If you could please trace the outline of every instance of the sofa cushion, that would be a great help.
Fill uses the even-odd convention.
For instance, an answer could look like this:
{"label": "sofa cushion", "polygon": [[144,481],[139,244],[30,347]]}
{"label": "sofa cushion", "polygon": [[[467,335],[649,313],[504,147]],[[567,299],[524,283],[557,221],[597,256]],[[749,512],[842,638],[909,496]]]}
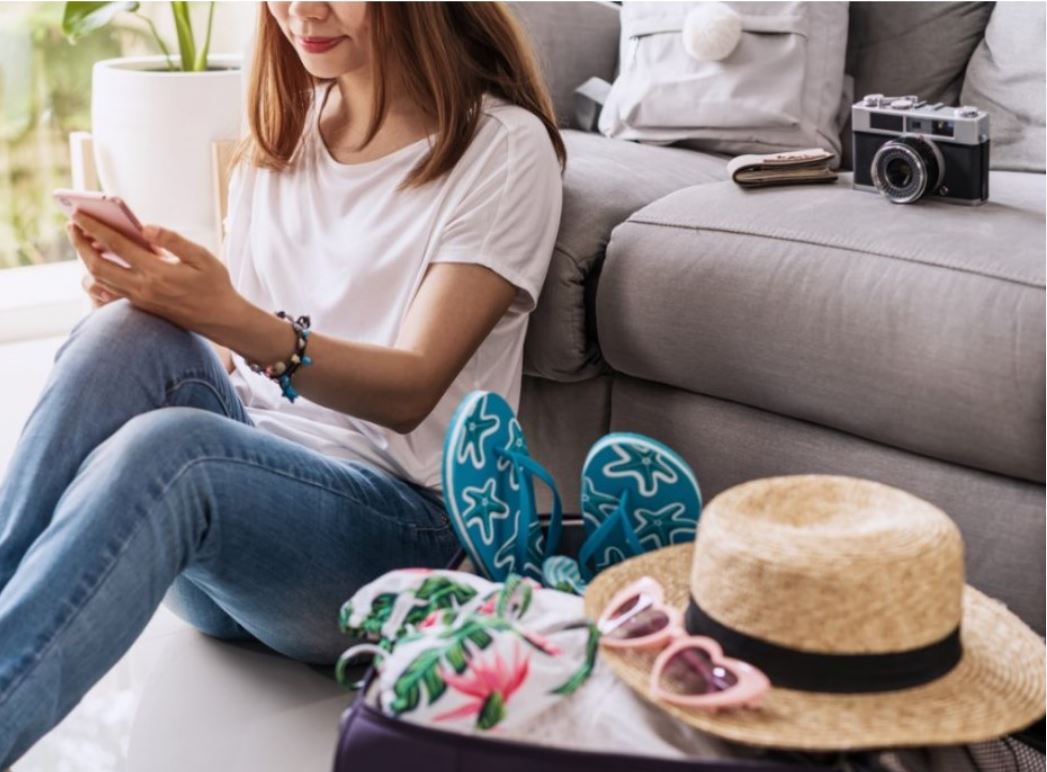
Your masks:
{"label": "sofa cushion", "polygon": [[[1003,602],[1042,636],[1044,632],[1045,515],[1044,486],[970,469],[889,447],[831,429],[738,404],[618,375],[614,379],[609,430],[640,432],[661,441],[678,451],[693,468],[706,502],[730,487],[754,479],[790,474],[833,474],[864,478],[901,488],[942,508],[958,525],[964,537],[967,582]],[[562,467],[550,466],[550,472],[558,477]]]}
{"label": "sofa cushion", "polygon": [[965,68],[972,53],[982,38],[995,4],[989,2],[887,2],[851,3],[846,71],[855,77],[855,97],[877,92],[889,95],[917,94],[931,102],[940,101],[953,105],[959,96]]}
{"label": "sofa cushion", "polygon": [[[941,101],[951,105],[958,101],[968,59],[981,40],[993,9],[992,2],[851,2],[845,71],[854,77],[854,99],[860,99],[864,94],[877,93],[896,95],[915,94],[931,102]],[[852,168],[849,119],[843,133],[844,168]]]}
{"label": "sofa cushion", "polygon": [[619,24],[619,7],[609,2],[510,2],[510,7],[528,34],[551,96],[560,127],[574,126],[574,90],[591,77],[599,77],[609,81],[614,80],[618,55]]}
{"label": "sofa cushion", "polygon": [[636,210],[679,188],[726,179],[725,157],[675,148],[653,147],[572,130],[562,132],[568,152],[560,230],[538,305],[531,317],[525,349],[524,372],[559,381],[583,380],[605,370],[591,331],[587,329],[586,286],[603,257],[612,229]]}
{"label": "sofa cushion", "polygon": [[1047,21],[1047,9],[1043,3],[1000,2],[996,5],[982,41],[970,59],[962,92],[962,103],[979,106],[990,114],[991,153],[990,168],[1045,172],[1045,124],[1047,117],[1045,90],[1047,79],[1044,62],[1045,54],[1044,26]]}
{"label": "sofa cushion", "polygon": [[934,200],[906,206],[893,205],[877,195],[851,189],[849,173],[833,184],[794,188],[742,189],[728,182],[681,190],[633,214],[612,236],[596,300],[596,317],[602,353],[612,367],[631,375],[821,424],[889,445],[965,465],[1037,482],[1044,480],[1044,422],[1045,205],[1043,176],[1009,172],[992,172],[989,202],[975,209]]}

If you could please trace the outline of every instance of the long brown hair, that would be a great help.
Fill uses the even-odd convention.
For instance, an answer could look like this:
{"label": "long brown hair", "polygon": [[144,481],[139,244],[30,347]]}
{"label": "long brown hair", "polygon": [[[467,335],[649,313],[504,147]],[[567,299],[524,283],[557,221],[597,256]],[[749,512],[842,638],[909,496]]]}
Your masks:
{"label": "long brown hair", "polygon": [[[544,124],[563,170],[567,153],[558,131],[553,106],[527,35],[503,2],[368,2],[367,11],[371,29],[371,71],[376,74],[372,94],[375,107],[362,147],[373,139],[386,116],[390,72],[402,73],[402,83],[397,84],[438,125],[431,149],[402,182],[401,187],[422,186],[451,170],[468,147],[477,127],[483,93],[492,93],[535,114]],[[234,163],[245,159],[257,166],[283,171],[290,168],[319,79],[310,75],[264,3],[260,3],[258,29],[248,88],[248,116],[250,131],[234,156]]]}

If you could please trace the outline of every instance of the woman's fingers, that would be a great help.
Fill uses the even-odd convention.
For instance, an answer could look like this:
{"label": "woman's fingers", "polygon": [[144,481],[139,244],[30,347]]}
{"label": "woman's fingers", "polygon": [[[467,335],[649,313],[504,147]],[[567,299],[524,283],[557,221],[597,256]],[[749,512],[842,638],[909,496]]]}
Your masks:
{"label": "woman's fingers", "polygon": [[103,277],[109,273],[108,261],[103,257],[99,249],[101,245],[91,239],[74,223],[67,223],[67,233],[76,252],[87,268],[89,273],[82,278],[82,285],[94,302],[103,304],[123,295],[119,288],[105,281]]}
{"label": "woman's fingers", "polygon": [[93,240],[88,240],[82,230],[74,223],[70,221],[66,223],[66,228],[67,236],[81,260],[87,265],[90,259],[101,256],[100,252]]}
{"label": "woman's fingers", "polygon": [[121,297],[120,293],[114,288],[96,279],[89,273],[85,273],[81,280],[81,285],[96,308],[106,304]]}
{"label": "woman's fingers", "polygon": [[92,276],[88,273],[83,275],[81,281],[81,285],[96,309],[106,302],[102,296],[100,290],[97,286]]}
{"label": "woman's fingers", "polygon": [[145,259],[155,259],[155,255],[134,243],[118,231],[80,211],[76,209],[72,216],[73,221],[87,236],[102,244],[105,250],[113,253],[119,256],[133,267],[137,267]]}

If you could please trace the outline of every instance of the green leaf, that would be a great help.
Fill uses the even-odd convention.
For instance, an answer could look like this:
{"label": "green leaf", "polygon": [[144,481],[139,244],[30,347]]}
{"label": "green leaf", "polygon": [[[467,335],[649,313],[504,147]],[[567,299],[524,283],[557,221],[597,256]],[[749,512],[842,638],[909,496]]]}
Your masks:
{"label": "green leaf", "polygon": [[211,36],[215,4],[214,0],[211,1],[209,5],[208,18],[204,43],[202,47],[197,51],[195,65],[196,71],[205,71],[207,68],[208,56],[211,40]]}
{"label": "green leaf", "polygon": [[456,642],[447,648],[444,659],[453,668],[456,673],[461,674],[467,668],[468,662],[464,645],[460,642]]}
{"label": "green leaf", "polygon": [[477,645],[479,649],[484,649],[491,643],[492,639],[487,629],[500,630],[510,629],[508,625],[495,618],[477,616],[470,618],[459,626],[441,633],[440,638],[449,639],[459,643],[469,641]]}
{"label": "green leaf", "polygon": [[381,637],[381,629],[390,616],[397,596],[393,593],[385,593],[375,598],[371,607],[371,611],[362,622],[358,630],[349,630],[350,635],[361,632],[372,637]]}
{"label": "green leaf", "polygon": [[422,680],[427,696],[428,702],[431,704],[440,698],[447,688],[447,686],[440,674],[438,669],[434,667],[423,674]]}
{"label": "green leaf", "polygon": [[430,612],[430,608],[426,606],[417,606],[412,608],[404,618],[404,626],[417,626],[429,616]]}
{"label": "green leaf", "polygon": [[195,44],[193,38],[189,6],[188,2],[183,1],[172,1],[171,4],[177,36],[183,71],[193,71],[195,64]]}
{"label": "green leaf", "polygon": [[558,695],[569,695],[578,689],[590,676],[594,667],[599,645],[600,634],[599,629],[593,624],[589,624],[589,635],[586,645],[586,657],[579,670],[560,686],[550,692]]}
{"label": "green leaf", "polygon": [[475,644],[478,648],[483,649],[487,648],[492,641],[492,637],[481,624],[475,624],[471,625],[467,624],[462,627],[463,633],[463,637]]}
{"label": "green leaf", "polygon": [[505,716],[505,705],[502,696],[499,692],[492,692],[485,701],[478,716],[476,727],[485,730],[490,729],[497,725]]}
{"label": "green leaf", "polygon": [[435,576],[425,580],[416,593],[416,597],[422,600],[429,600],[432,606],[439,608],[448,608],[456,604],[463,605],[474,597],[477,591],[470,586],[454,582],[447,577]]}
{"label": "green leaf", "polygon": [[108,24],[116,14],[123,12],[134,12],[139,6],[139,2],[65,2],[62,23],[62,30],[69,42],[74,43],[87,34]]}
{"label": "green leaf", "polygon": [[518,619],[524,615],[532,602],[533,589],[529,583],[525,582],[521,576],[511,573],[505,582],[496,604],[496,614],[501,617],[505,617],[510,610],[514,611],[513,618]]}
{"label": "green leaf", "polygon": [[438,671],[438,664],[443,652],[438,649],[430,649],[422,652],[407,666],[394,683],[393,687],[394,699],[390,706],[393,713],[397,715],[415,710],[420,703],[422,686],[424,686],[430,704],[440,697],[447,688]]}

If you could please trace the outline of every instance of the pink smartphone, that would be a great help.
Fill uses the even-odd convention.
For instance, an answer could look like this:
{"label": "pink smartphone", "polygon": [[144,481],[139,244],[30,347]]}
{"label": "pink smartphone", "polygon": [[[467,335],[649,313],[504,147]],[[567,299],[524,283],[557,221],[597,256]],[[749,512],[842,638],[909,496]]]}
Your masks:
{"label": "pink smartphone", "polygon": [[[121,198],[99,192],[56,189],[52,194],[59,207],[71,218],[75,208],[107,225],[148,251],[155,252],[142,233],[142,225],[127,205]],[[103,251],[101,256],[127,268],[131,267],[127,262],[112,252]]]}

